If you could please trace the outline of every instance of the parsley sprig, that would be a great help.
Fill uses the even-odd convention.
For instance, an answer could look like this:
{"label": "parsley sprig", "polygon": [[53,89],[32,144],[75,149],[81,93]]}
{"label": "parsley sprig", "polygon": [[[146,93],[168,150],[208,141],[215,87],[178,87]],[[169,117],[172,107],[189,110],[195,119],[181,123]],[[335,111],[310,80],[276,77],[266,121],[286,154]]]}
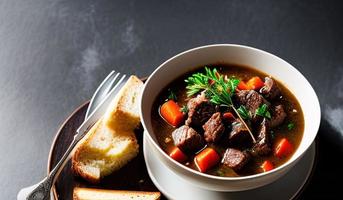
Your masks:
{"label": "parsley sprig", "polygon": [[[198,72],[193,74],[184,81],[188,84],[186,87],[188,96],[192,96],[204,90],[207,98],[214,104],[222,106],[231,107],[235,112],[249,132],[252,139],[254,143],[256,142],[255,138],[247,125],[244,120],[239,111],[241,107],[237,110],[233,105],[232,96],[234,95],[236,88],[239,84],[240,80],[233,77],[227,79],[222,75],[218,72],[216,68],[211,69],[205,66],[205,73]],[[245,117],[247,116],[242,115]]]}
{"label": "parsley sprig", "polygon": [[255,114],[269,119],[271,118],[271,115],[269,111],[268,110],[268,106],[265,104],[262,105],[258,108],[256,109]]}
{"label": "parsley sprig", "polygon": [[247,120],[251,118],[250,112],[247,110],[245,106],[241,105],[237,110],[239,114],[240,114],[243,119]]}
{"label": "parsley sprig", "polygon": [[168,92],[169,90],[168,100],[172,100],[177,101],[177,97],[173,90],[169,89]]}
{"label": "parsley sprig", "polygon": [[205,73],[196,73],[186,79],[187,86],[186,87],[188,96],[192,96],[198,93],[203,90],[206,90],[206,96],[210,97],[210,101],[215,104],[220,105],[227,106],[231,106],[233,103],[231,98],[234,94],[235,90],[239,83],[239,79],[232,78],[225,80],[223,75],[219,74],[215,68],[212,70],[206,67],[205,68]]}

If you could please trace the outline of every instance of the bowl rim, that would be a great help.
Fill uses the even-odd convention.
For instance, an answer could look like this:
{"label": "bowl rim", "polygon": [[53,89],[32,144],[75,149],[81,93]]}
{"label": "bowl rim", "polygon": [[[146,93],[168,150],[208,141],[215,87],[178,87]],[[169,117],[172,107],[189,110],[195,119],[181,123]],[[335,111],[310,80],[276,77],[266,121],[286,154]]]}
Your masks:
{"label": "bowl rim", "polygon": [[[181,52],[173,56],[162,63],[151,73],[145,83],[143,91],[141,96],[140,103],[140,116],[144,130],[144,134],[147,134],[148,138],[153,146],[157,149],[159,153],[163,155],[166,159],[182,169],[192,174],[195,174],[205,178],[214,179],[222,181],[229,181],[227,180],[235,181],[252,179],[264,176],[275,173],[282,170],[287,170],[285,166],[293,166],[304,154],[315,140],[320,126],[321,118],[321,110],[319,100],[317,95],[315,91],[309,81],[305,78],[303,74],[299,71],[292,65],[290,63],[275,55],[266,51],[252,47],[244,45],[234,44],[212,44],[208,45],[205,45],[189,49]],[[194,169],[188,167],[172,159],[155,141],[152,137],[150,132],[147,129],[145,125],[145,121],[143,117],[142,107],[143,107],[142,103],[143,95],[151,79],[164,65],[173,60],[185,54],[207,48],[211,48],[212,47],[230,47],[247,49],[249,50],[258,52],[269,56],[286,64],[307,82],[310,90],[312,90],[315,98],[314,102],[315,101],[318,112],[316,117],[318,118],[318,124],[313,124],[315,132],[315,136],[311,142],[298,157],[291,162],[288,162],[291,158],[281,165],[269,171],[251,175],[235,177],[224,177],[212,175],[200,172]]]}

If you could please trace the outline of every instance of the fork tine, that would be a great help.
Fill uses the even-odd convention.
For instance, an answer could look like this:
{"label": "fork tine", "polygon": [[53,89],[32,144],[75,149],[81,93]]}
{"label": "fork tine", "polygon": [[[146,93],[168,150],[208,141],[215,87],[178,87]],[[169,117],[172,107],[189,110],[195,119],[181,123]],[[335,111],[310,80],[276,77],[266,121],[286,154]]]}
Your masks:
{"label": "fork tine", "polygon": [[125,83],[123,82],[126,77],[126,74],[123,74],[121,78],[119,80],[108,93],[107,95],[106,93],[106,95],[105,99],[108,95],[110,93],[114,90],[118,88],[119,90],[118,86],[119,88],[122,84],[122,82]]}
{"label": "fork tine", "polygon": [[[91,116],[94,111],[94,110],[98,109],[96,108],[98,107],[103,104],[103,103],[112,92],[113,94],[115,90],[117,90],[116,94],[118,92],[125,83],[127,81],[124,81],[126,77],[126,74],[123,74],[120,78],[118,82],[116,82],[116,83],[111,90],[107,93],[105,97],[100,99],[101,101],[98,103],[93,105],[95,105],[95,109],[93,109],[89,116]],[[120,74],[121,73],[118,73],[118,77]]]}
{"label": "fork tine", "polygon": [[104,87],[100,89],[102,90],[101,93],[98,94],[98,98],[96,99],[101,99],[105,97],[109,92],[111,90],[112,86],[116,84],[117,81],[118,83],[118,78],[120,77],[120,73],[118,71],[111,80],[110,78],[109,81],[105,84],[107,85],[102,86]]}
{"label": "fork tine", "polygon": [[[103,93],[106,94],[108,93],[114,84],[116,80],[119,80],[117,78],[119,77],[120,73],[117,73],[113,79],[109,82],[108,87],[105,88]],[[105,94],[104,96],[106,96]]]}
{"label": "fork tine", "polygon": [[130,77],[125,74],[123,74],[121,78],[116,82],[113,82],[111,86],[110,84],[110,86],[106,88],[106,92],[103,93],[103,97],[101,98],[106,98],[109,93],[115,88],[113,87],[119,87],[119,89],[124,85],[129,78]]}
{"label": "fork tine", "polygon": [[[115,73],[114,69],[113,71],[110,72],[105,79],[104,79],[96,90],[91,99],[89,105],[87,109],[86,116],[85,118],[87,119],[89,115],[94,109],[96,106],[96,99],[103,99],[99,97],[101,96],[106,96],[108,92],[108,91],[112,86],[115,80],[116,80],[120,73]],[[101,90],[105,90],[106,91],[101,91]],[[104,94],[105,92],[105,95]]]}

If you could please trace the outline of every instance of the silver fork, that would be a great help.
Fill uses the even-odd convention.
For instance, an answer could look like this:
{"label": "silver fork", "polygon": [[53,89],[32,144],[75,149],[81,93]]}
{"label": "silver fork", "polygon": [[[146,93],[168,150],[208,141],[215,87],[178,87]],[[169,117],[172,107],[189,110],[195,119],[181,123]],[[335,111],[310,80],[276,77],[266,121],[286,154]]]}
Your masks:
{"label": "silver fork", "polygon": [[121,74],[119,73],[115,73],[115,71],[111,71],[98,87],[92,97],[88,106],[87,111],[85,117],[86,120],[92,112],[101,101],[103,99],[104,99],[111,89],[113,85],[117,83],[119,81],[118,76]]}
{"label": "silver fork", "polygon": [[[78,132],[74,135],[74,139],[64,154],[61,159],[52,170],[47,177],[38,183],[34,185],[24,188],[20,190],[17,196],[17,200],[50,200],[50,193],[51,189],[60,173],[67,162],[71,158],[71,153],[78,142],[82,139],[85,134]],[[99,108],[107,99],[114,92],[118,92],[121,87],[125,84],[128,78],[125,74],[115,73],[113,70],[103,81],[99,86],[93,95],[89,105],[86,113],[85,122],[91,118],[90,116],[97,114],[96,112]]]}
{"label": "silver fork", "polygon": [[108,75],[102,82],[98,87],[92,97],[88,106],[85,117],[85,120],[87,120],[91,114],[92,113],[93,113],[96,108],[109,94],[114,87],[118,87],[121,88],[127,81],[129,77],[125,74],[121,74],[120,72],[115,73],[113,69]]}

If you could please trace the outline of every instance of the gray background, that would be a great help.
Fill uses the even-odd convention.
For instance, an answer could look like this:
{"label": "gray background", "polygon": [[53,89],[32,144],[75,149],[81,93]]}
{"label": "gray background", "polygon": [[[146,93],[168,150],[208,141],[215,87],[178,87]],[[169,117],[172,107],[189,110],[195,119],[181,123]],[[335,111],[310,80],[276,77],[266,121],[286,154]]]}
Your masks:
{"label": "gray background", "polygon": [[248,1],[244,0],[222,1],[126,1],[114,1],[28,0],[17,1],[9,0],[0,0],[0,7],[0,150],[0,199],[13,199],[20,188],[36,182],[45,175],[49,149],[55,134],[61,124],[70,113],[82,103],[89,99],[97,86],[111,69],[141,76],[147,76],[161,63],[168,58],[184,50],[201,45],[216,43],[234,43],[247,45],[263,49],[284,58],[299,69],[308,79],[315,89],[320,99],[323,119],[319,133],[319,161],[314,177],[303,197],[332,197],[339,187],[335,182],[338,177],[342,177],[342,168],[338,166],[338,159],[342,159],[343,124],[343,4],[338,1]]}

